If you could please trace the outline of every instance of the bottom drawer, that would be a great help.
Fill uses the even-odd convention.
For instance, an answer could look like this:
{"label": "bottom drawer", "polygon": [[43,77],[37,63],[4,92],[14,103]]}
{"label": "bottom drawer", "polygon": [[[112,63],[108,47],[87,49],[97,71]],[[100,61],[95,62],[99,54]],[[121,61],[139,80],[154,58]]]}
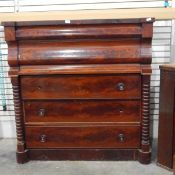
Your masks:
{"label": "bottom drawer", "polygon": [[26,140],[27,148],[139,148],[140,144],[140,127],[138,126],[104,126],[100,125],[102,126],[72,126],[50,127],[26,127]]}

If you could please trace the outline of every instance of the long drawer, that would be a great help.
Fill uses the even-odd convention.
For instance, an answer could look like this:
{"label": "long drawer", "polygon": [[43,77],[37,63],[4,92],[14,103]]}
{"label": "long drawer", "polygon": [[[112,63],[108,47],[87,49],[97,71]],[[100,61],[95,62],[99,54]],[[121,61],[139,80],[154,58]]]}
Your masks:
{"label": "long drawer", "polygon": [[45,101],[41,100],[33,101],[35,100],[30,100],[28,101],[24,101],[25,122],[140,122],[140,101],[138,100],[49,100]]}
{"label": "long drawer", "polygon": [[141,85],[141,77],[138,75],[129,75],[66,75],[58,76],[60,75],[50,76],[23,76],[21,79],[22,98],[25,99],[61,99],[80,98],[101,99],[105,98],[128,99],[138,99],[141,95],[140,91]]}
{"label": "long drawer", "polygon": [[73,126],[51,127],[26,127],[26,144],[27,148],[139,148],[140,144],[140,127],[138,126],[99,126],[94,126],[90,125],[92,126]]}
{"label": "long drawer", "polygon": [[[140,51],[141,47],[140,42],[140,38],[130,39],[123,39],[108,40],[104,41],[100,40],[90,41],[71,41],[67,42],[61,41],[63,42],[51,41],[34,41],[36,42],[28,41],[20,41],[19,44],[20,64],[23,65],[48,65],[48,64],[52,65],[57,64],[57,65],[64,64],[76,64],[74,63],[83,64],[100,64],[109,63],[107,64],[114,63],[137,63],[142,61],[142,57],[146,57]],[[128,49],[123,50],[125,46]],[[49,53],[52,52],[52,55]]]}

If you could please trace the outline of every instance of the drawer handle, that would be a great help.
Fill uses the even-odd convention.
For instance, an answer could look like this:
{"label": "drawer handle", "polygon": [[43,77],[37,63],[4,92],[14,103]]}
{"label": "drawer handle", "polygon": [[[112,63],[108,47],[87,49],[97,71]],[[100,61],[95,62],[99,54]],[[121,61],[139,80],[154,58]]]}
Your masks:
{"label": "drawer handle", "polygon": [[120,115],[121,114],[124,112],[121,108],[119,111]]}
{"label": "drawer handle", "polygon": [[120,91],[124,91],[125,90],[125,86],[123,82],[122,84],[121,82],[117,84],[117,89]]}
{"label": "drawer handle", "polygon": [[40,117],[44,117],[45,115],[45,109],[39,109],[38,114]]}
{"label": "drawer handle", "polygon": [[47,137],[46,135],[45,135],[41,135],[40,138],[40,142],[44,143],[45,141],[46,143]]}
{"label": "drawer handle", "polygon": [[118,134],[118,139],[120,142],[124,142],[125,139],[124,134]]}
{"label": "drawer handle", "polygon": [[38,86],[37,89],[40,90],[41,90],[41,86]]}

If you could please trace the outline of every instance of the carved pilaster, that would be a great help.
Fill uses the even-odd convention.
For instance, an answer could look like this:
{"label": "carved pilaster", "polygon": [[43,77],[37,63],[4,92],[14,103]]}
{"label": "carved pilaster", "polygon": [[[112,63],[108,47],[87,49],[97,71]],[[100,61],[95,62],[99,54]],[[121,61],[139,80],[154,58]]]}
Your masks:
{"label": "carved pilaster", "polygon": [[142,114],[141,134],[141,149],[139,154],[139,158],[140,162],[145,164],[149,163],[151,158],[150,141],[150,75],[142,75],[142,109],[141,116]]}
{"label": "carved pilaster", "polygon": [[24,127],[23,116],[21,100],[20,93],[20,89],[19,78],[16,76],[12,76],[14,77],[11,77],[12,86],[13,90],[14,106],[15,114],[16,125],[17,141],[17,159],[18,163],[23,163],[27,161],[27,150],[25,148],[25,140]]}

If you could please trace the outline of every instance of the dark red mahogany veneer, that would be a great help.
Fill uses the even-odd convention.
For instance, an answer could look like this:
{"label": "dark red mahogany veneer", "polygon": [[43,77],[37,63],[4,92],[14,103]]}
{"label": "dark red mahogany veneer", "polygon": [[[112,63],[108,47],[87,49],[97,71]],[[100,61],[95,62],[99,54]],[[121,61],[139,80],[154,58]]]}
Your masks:
{"label": "dark red mahogany veneer", "polygon": [[5,30],[5,38],[8,45],[8,62],[10,66],[9,74],[11,78],[13,89],[16,121],[17,137],[17,159],[18,163],[23,163],[29,160],[137,160],[144,164],[149,163],[151,154],[149,126],[149,107],[151,63],[151,52],[152,28],[153,18],[146,18],[144,19],[79,20],[73,20],[68,23],[64,21],[8,22],[4,22]]}

